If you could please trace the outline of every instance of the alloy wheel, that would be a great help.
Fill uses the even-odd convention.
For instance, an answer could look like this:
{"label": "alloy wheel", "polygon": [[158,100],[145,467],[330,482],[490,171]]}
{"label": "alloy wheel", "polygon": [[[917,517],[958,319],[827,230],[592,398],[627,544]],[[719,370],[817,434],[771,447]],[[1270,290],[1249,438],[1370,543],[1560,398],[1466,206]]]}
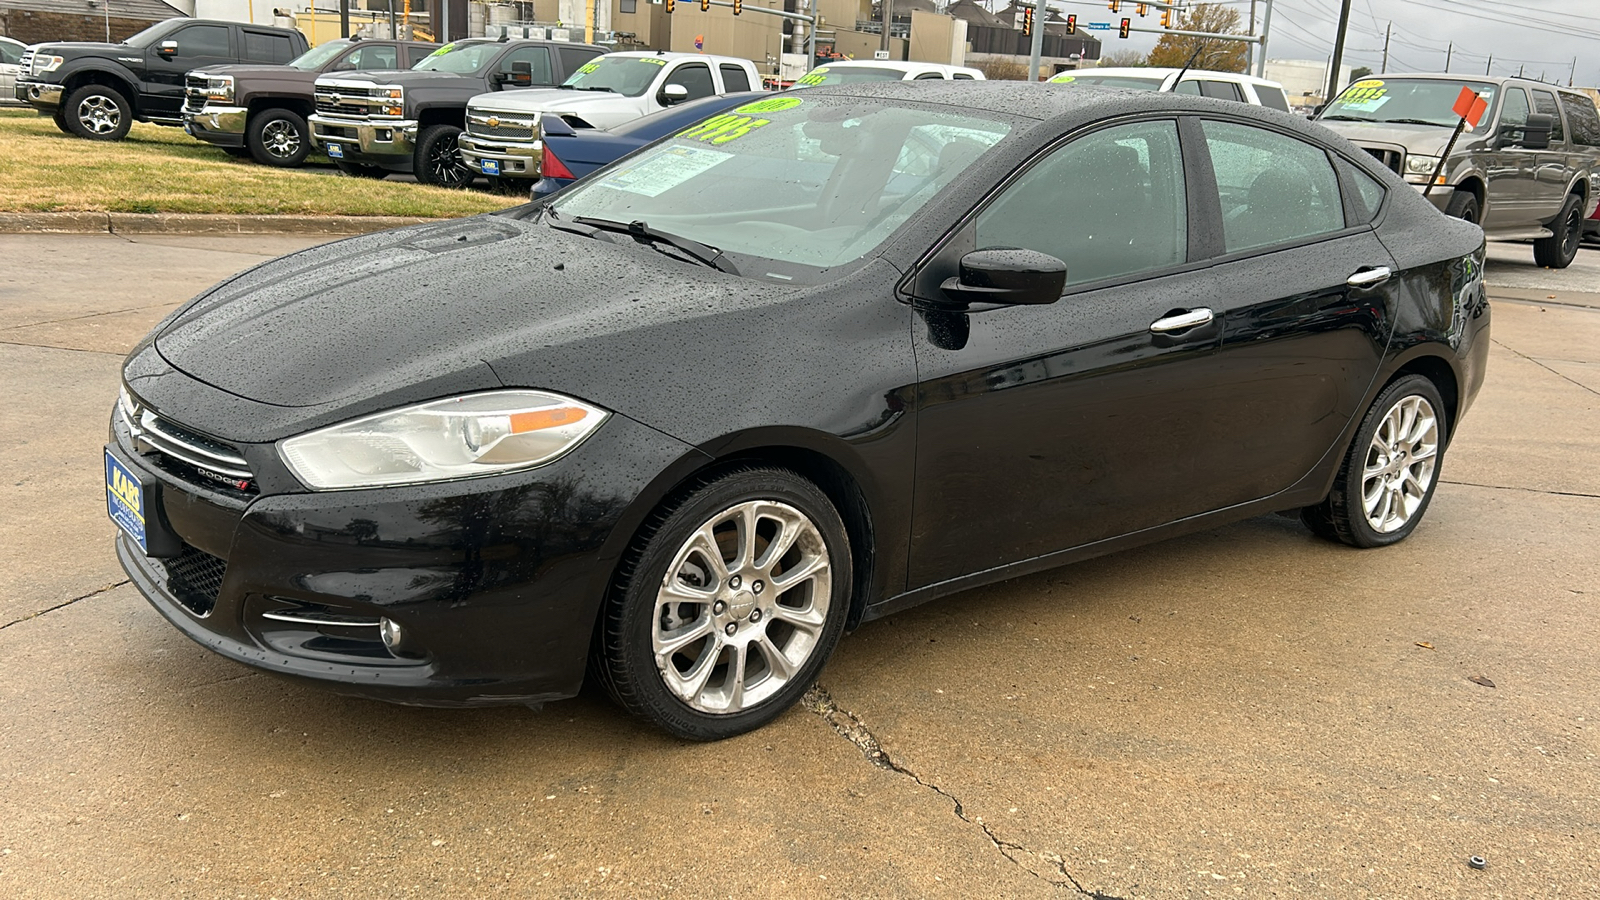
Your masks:
{"label": "alloy wheel", "polygon": [[707,519],[678,549],[658,591],[652,623],[652,648],[660,675],[671,694],[697,711],[729,715],[752,707],[775,695],[803,668],[817,648],[827,619],[832,595],[832,571],[827,546],[817,525],[795,507],[773,501],[757,500],[737,504]]}
{"label": "alloy wheel", "polygon": [[1426,398],[1410,393],[1397,401],[1384,416],[1367,450],[1362,483],[1362,508],[1368,524],[1376,533],[1389,534],[1404,528],[1425,501],[1434,478],[1438,456],[1439,427],[1435,410]]}
{"label": "alloy wheel", "polygon": [[436,183],[441,186],[453,188],[466,186],[472,175],[460,162],[457,138],[452,137],[436,142],[431,149],[428,165]]}
{"label": "alloy wheel", "polygon": [[103,95],[95,95],[84,98],[78,105],[77,116],[80,123],[86,130],[99,134],[109,134],[117,129],[121,121],[121,111],[111,99]]}
{"label": "alloy wheel", "polygon": [[277,119],[266,124],[262,131],[262,145],[271,156],[282,159],[292,158],[298,153],[301,145],[301,136],[299,131],[289,120]]}
{"label": "alloy wheel", "polygon": [[1581,205],[1573,208],[1565,223],[1565,231],[1563,235],[1562,255],[1564,259],[1574,257],[1583,239],[1584,225]]}

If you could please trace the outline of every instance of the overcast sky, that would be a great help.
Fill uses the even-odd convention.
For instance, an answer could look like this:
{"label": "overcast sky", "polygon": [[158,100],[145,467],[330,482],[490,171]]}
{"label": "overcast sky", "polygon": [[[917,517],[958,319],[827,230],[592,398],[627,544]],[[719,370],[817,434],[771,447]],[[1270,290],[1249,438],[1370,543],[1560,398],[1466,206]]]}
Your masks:
{"label": "overcast sky", "polygon": [[[1514,76],[1523,65],[1528,75],[1566,83],[1577,56],[1576,85],[1600,86],[1600,0],[1353,0],[1345,54],[1345,63],[1380,70],[1385,28],[1393,21],[1388,71],[1444,71],[1448,43],[1455,42],[1450,71],[1483,73],[1492,53],[1494,74]],[[1342,0],[1275,0],[1268,49],[1269,58],[1326,60],[1331,53]],[[1114,22],[1115,18],[1104,1],[1052,0],[1052,8],[1079,15],[1079,22]],[[1105,51],[1132,49],[1148,51],[1158,37],[1138,33],[1123,41],[1112,32],[1099,32]],[[1248,20],[1251,0],[1223,0]],[[1134,14],[1135,23],[1159,29],[1159,14],[1154,12],[1142,22]],[[1267,0],[1256,0],[1258,32]],[[1128,0],[1121,14],[1130,15],[1134,0]]]}

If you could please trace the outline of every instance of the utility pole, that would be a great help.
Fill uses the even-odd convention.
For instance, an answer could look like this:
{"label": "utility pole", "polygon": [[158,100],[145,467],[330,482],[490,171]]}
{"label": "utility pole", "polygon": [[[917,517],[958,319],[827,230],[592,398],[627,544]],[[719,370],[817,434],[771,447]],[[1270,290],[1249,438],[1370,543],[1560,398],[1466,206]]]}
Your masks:
{"label": "utility pole", "polygon": [[1392,20],[1388,25],[1386,29],[1385,39],[1383,48],[1382,61],[1380,69],[1380,74],[1386,74],[1390,43],[1392,35]]}
{"label": "utility pole", "polygon": [[[1249,24],[1248,33],[1252,35],[1256,34],[1255,26],[1256,24],[1256,0],[1250,0]],[[1247,65],[1246,72],[1254,68],[1254,56],[1256,49],[1253,44],[1247,46]]]}
{"label": "utility pole", "polygon": [[350,29],[349,16],[350,0],[340,0],[340,17],[341,37],[346,38],[350,37]]}
{"label": "utility pole", "polygon": [[1325,100],[1330,101],[1336,96],[1346,37],[1347,29],[1351,11],[1351,0],[1342,0],[1340,17],[1337,30],[1332,58],[1329,65],[1328,82]]}
{"label": "utility pole", "polygon": [[1034,11],[1034,23],[1031,37],[1029,82],[1036,82],[1041,80],[1039,72],[1041,61],[1046,8],[1045,0],[1036,0],[1037,4]]}
{"label": "utility pole", "polygon": [[882,33],[880,43],[880,49],[887,53],[890,49],[890,27],[892,20],[892,0],[881,0]]}
{"label": "utility pole", "polygon": [[1488,61],[1486,62],[1486,66],[1485,75],[1488,76],[1491,74],[1493,60],[1493,56],[1491,52],[1488,57]]}
{"label": "utility pole", "polygon": [[1524,75],[1525,64],[1521,64],[1523,65],[1519,65],[1519,71],[1517,77],[1521,78],[1525,76]]}
{"label": "utility pole", "polygon": [[1571,87],[1574,85],[1575,77],[1575,72],[1578,58],[1575,55],[1569,78],[1568,86]]}
{"label": "utility pole", "polygon": [[1265,77],[1264,72],[1268,56],[1267,50],[1273,7],[1273,0],[1266,0],[1262,25],[1262,31],[1260,37],[1259,56],[1256,61],[1255,70],[1256,77]]}
{"label": "utility pole", "polygon": [[1448,75],[1450,68],[1453,55],[1453,41],[1448,43],[1447,52],[1447,58],[1445,67],[1445,71]]}

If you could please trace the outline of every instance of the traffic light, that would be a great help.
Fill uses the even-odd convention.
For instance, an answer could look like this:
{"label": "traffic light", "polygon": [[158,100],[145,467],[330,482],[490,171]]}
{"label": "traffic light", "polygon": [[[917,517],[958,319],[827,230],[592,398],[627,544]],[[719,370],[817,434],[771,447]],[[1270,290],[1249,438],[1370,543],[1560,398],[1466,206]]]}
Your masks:
{"label": "traffic light", "polygon": [[1161,24],[1164,28],[1168,28],[1172,27],[1171,22],[1172,11],[1169,9],[1162,11]]}
{"label": "traffic light", "polygon": [[700,8],[703,13],[709,11],[709,7],[710,5],[709,0],[700,0]]}
{"label": "traffic light", "polygon": [[1137,3],[1137,14],[1141,17],[1145,17],[1148,13],[1148,4],[1143,2]]}
{"label": "traffic light", "polygon": [[676,0],[664,0],[665,13],[672,14],[675,10]]}
{"label": "traffic light", "polygon": [[737,16],[742,13],[742,4],[743,0],[732,0],[732,10],[734,15]]}
{"label": "traffic light", "polygon": [[1023,26],[1022,31],[1025,36],[1031,36],[1034,24],[1034,10],[1031,8],[1025,8],[1023,14]]}
{"label": "traffic light", "polygon": [[1120,5],[1123,0],[1110,0],[1109,5],[1110,10],[1114,13],[1120,12]]}
{"label": "traffic light", "polygon": [[1121,18],[1119,30],[1119,38],[1128,38],[1131,30],[1131,18],[1125,18]]}
{"label": "traffic light", "polygon": [[1075,35],[1077,30],[1075,14],[1069,14],[1066,18],[1066,30],[1069,35]]}

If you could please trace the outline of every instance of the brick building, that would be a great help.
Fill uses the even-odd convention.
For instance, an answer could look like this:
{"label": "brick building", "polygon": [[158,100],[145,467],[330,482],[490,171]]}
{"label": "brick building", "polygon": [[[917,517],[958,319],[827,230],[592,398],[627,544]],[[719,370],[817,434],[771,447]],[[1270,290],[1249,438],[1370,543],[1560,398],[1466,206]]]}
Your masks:
{"label": "brick building", "polygon": [[159,21],[185,15],[182,11],[160,0],[0,0],[0,33],[28,44],[65,41],[119,41]]}

